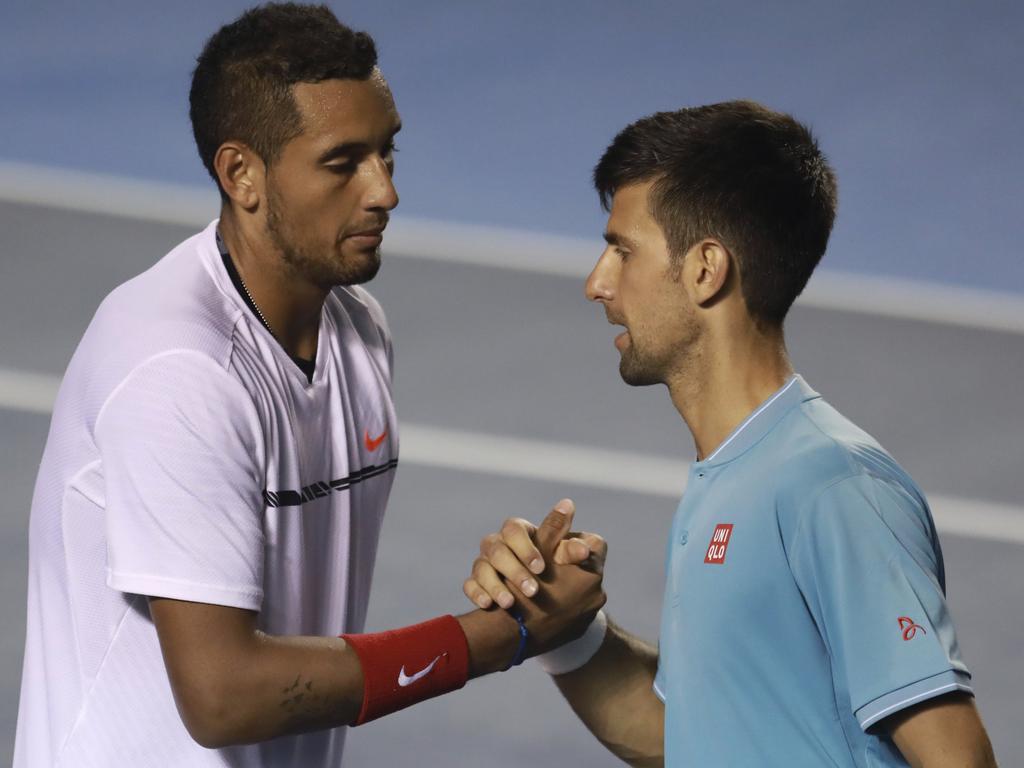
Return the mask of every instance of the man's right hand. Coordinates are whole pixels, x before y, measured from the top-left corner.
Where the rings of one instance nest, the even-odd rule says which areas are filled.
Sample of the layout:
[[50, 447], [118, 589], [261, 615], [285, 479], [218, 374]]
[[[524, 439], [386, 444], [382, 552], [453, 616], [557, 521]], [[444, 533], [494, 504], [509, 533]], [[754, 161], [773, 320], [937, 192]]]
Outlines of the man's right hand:
[[464, 584], [464, 594], [479, 607], [488, 608], [496, 603], [505, 609], [517, 604], [531, 635], [530, 656], [543, 652], [576, 638], [583, 632], [606, 601], [602, 583], [607, 547], [603, 539], [595, 534], [570, 532], [575, 509], [571, 500], [565, 499], [557, 504], [538, 527], [518, 518], [506, 520], [500, 532], [486, 537], [481, 542], [481, 554], [474, 563], [472, 575]]

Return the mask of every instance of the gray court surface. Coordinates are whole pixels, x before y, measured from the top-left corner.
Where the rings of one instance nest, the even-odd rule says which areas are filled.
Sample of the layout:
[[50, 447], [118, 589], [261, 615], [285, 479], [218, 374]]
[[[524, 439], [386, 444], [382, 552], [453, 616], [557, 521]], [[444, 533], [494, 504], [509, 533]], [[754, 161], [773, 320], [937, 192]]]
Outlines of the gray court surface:
[[[396, 395], [400, 419], [416, 424], [688, 460], [693, 447], [663, 388], [629, 389], [618, 379], [612, 329], [599, 309], [584, 302], [581, 279], [387, 256], [372, 290], [388, 311], [398, 355]], [[1024, 335], [797, 306], [789, 323], [790, 345], [798, 370], [835, 405], [879, 438], [929, 492], [1021, 510], [1024, 491], [1019, 443], [1024, 408], [1020, 400]], [[459, 590], [481, 537], [510, 515], [540, 518], [555, 500], [568, 495], [577, 500], [579, 526], [603, 533], [611, 544], [606, 580], [610, 614], [627, 627], [655, 639], [661, 600], [664, 539], [676, 503], [670, 498], [408, 463], [400, 466], [379, 552], [367, 628], [382, 629], [469, 607]], [[113, 286], [147, 267], [193, 229], [6, 202], [0, 204], [0, 368], [59, 376], [97, 304]], [[352, 732], [345, 764], [452, 766], [617, 765], [580, 725], [545, 676], [529, 666], [472, 683], [464, 690]], [[981, 710], [1003, 765], [1017, 765], [1024, 750], [1021, 718], [1024, 682], [1024, 555], [1019, 539], [944, 535], [948, 592], [965, 659], [972, 670]], [[0, 760], [11, 755], [24, 635], [28, 511], [34, 476], [47, 432], [47, 414], [0, 408], [0, 477], [4, 490], [0, 519], [0, 598], [6, 619], [0, 634]]]

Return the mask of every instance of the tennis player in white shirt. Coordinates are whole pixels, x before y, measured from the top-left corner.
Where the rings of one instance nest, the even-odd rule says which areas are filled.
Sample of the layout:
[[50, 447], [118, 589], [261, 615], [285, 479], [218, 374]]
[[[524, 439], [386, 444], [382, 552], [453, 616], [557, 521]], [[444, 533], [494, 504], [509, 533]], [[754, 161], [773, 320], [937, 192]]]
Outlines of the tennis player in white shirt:
[[[222, 195], [221, 218], [105, 298], [73, 356], [57, 400], [31, 510], [28, 625], [14, 763], [17, 768], [111, 766], [288, 767], [340, 765], [346, 728], [462, 686], [469, 678], [508, 667], [582, 633], [605, 600], [600, 581], [604, 542], [561, 543], [573, 519], [571, 503], [557, 504], [541, 537], [546, 556], [563, 563], [546, 568], [544, 609], [524, 599], [518, 617], [494, 607], [376, 634], [362, 634], [378, 537], [399, 454], [399, 436], [391, 392], [392, 348], [384, 313], [360, 284], [375, 277], [383, 233], [398, 198], [392, 179], [399, 116], [369, 36], [348, 29], [325, 7], [276, 3], [251, 10], [213, 35], [198, 60], [189, 97], [198, 151]], [[531, 578], [522, 588], [530, 596], [539, 588]]]

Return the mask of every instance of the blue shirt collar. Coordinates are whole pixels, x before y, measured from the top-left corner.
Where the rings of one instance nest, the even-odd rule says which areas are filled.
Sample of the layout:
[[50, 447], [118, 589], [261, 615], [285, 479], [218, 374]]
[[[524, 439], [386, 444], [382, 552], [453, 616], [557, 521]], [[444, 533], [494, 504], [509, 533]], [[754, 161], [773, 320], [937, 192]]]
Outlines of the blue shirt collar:
[[761, 440], [792, 408], [806, 401], [820, 397], [798, 374], [794, 374], [784, 385], [760, 405], [703, 461], [695, 462], [695, 466], [706, 467], [717, 466], [735, 459]]

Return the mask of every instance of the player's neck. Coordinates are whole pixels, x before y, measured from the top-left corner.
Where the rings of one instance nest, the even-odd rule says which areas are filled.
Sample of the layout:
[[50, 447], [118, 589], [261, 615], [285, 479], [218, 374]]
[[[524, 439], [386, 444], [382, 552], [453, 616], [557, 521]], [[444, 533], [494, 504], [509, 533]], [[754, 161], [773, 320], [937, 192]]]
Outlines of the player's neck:
[[226, 210], [222, 215], [219, 227], [221, 236], [246, 290], [275, 337], [289, 355], [309, 360], [315, 359], [316, 355], [321, 313], [328, 291], [304, 279], [289, 267], [263, 233], [251, 232]]
[[723, 339], [709, 339], [702, 350], [699, 361], [695, 361], [669, 383], [669, 390], [674, 404], [692, 433], [699, 461], [705, 459], [761, 404], [786, 383], [793, 373], [781, 332], [767, 336], [759, 333]]

